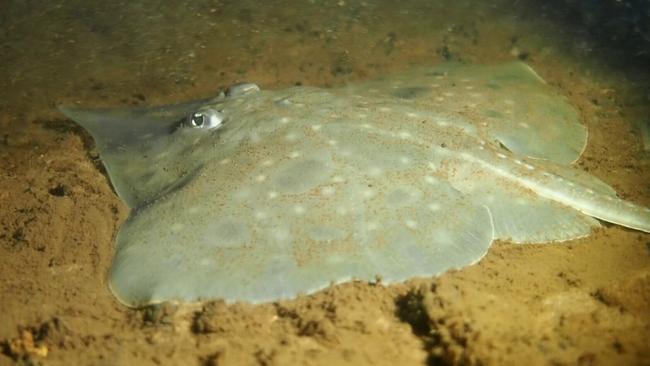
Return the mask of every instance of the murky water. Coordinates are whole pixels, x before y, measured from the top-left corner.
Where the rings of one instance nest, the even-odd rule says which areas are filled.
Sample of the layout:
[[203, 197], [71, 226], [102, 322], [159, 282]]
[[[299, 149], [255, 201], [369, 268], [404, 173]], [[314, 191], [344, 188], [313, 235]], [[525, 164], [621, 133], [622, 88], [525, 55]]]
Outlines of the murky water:
[[597, 43], [578, 19], [572, 24], [555, 21], [571, 9], [562, 9], [561, 4], [506, 0], [488, 1], [438, 1], [422, 0], [400, 1], [319, 0], [301, 1], [209, 1], [167, 2], [151, 1], [90, 3], [86, 1], [67, 0], [43, 3], [13, 1], [3, 6], [0, 39], [2, 58], [0, 81], [5, 87], [0, 92], [1, 106], [33, 110], [34, 106], [45, 108], [61, 100], [113, 104], [206, 95], [234, 81], [252, 80], [266, 87], [278, 87], [299, 83], [317, 85], [340, 84], [352, 79], [360, 79], [416, 64], [433, 64], [448, 60], [483, 63], [519, 58], [535, 63], [576, 58], [592, 63]]

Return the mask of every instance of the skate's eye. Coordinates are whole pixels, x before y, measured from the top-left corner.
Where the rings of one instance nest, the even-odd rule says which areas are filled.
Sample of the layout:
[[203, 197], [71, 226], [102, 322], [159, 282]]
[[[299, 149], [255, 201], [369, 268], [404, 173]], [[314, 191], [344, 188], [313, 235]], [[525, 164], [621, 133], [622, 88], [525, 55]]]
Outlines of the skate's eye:
[[224, 114], [220, 111], [213, 109], [204, 109], [194, 112], [189, 115], [184, 123], [185, 127], [196, 128], [209, 129], [213, 129], [221, 127], [224, 123], [226, 119]]

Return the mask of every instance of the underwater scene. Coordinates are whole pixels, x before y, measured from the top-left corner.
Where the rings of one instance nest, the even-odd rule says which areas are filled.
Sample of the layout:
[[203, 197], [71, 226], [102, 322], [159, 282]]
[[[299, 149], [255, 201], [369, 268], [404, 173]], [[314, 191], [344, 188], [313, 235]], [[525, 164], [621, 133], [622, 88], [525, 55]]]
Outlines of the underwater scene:
[[643, 0], [401, 0], [240, 0], [93, 2], [74, 0], [47, 2], [8, 0], [0, 8], [0, 365], [650, 365], [650, 3]]

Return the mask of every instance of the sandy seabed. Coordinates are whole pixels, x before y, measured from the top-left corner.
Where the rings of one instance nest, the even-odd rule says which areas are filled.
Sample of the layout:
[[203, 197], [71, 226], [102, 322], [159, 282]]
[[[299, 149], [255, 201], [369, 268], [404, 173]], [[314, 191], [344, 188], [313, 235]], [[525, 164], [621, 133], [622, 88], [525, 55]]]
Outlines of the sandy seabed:
[[302, 2], [204, 1], [164, 4], [151, 0], [117, 4], [68, 0], [35, 8], [24, 2], [8, 2], [0, 15], [0, 54], [0, 253], [0, 364], [45, 365], [232, 365], [236, 364], [383, 365], [650, 365], [650, 235], [606, 224], [587, 238], [564, 243], [524, 245], [497, 242], [478, 264], [434, 278], [424, 278], [393, 286], [356, 282], [332, 287], [310, 296], [265, 305], [229, 304], [218, 301], [189, 305], [168, 304], [133, 310], [118, 304], [107, 288], [106, 277], [114, 251], [113, 239], [129, 212], [111, 189], [89, 136], [55, 110], [56, 103], [114, 106], [154, 104], [211, 96], [220, 88], [239, 81], [254, 81], [264, 88], [280, 88], [297, 84], [328, 87], [410, 67], [450, 61], [485, 63], [524, 59], [578, 109], [590, 132], [588, 146], [578, 165], [613, 186], [623, 198], [650, 206], [650, 160], [643, 148], [636, 123], [648, 120], [650, 99], [648, 71], [628, 65], [630, 56], [605, 48], [568, 20], [557, 16], [558, 9], [517, 1], [478, 2], [464, 1], [306, 1]]

